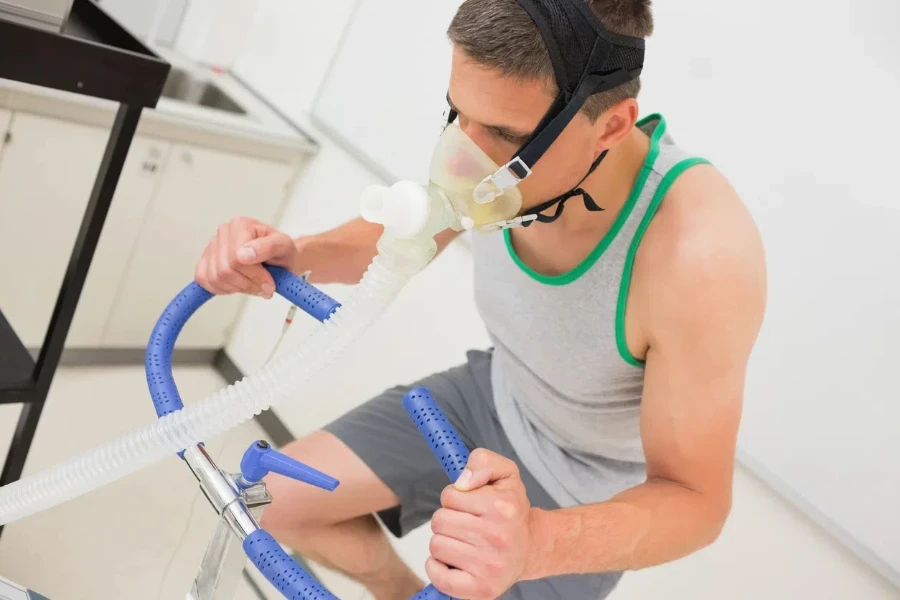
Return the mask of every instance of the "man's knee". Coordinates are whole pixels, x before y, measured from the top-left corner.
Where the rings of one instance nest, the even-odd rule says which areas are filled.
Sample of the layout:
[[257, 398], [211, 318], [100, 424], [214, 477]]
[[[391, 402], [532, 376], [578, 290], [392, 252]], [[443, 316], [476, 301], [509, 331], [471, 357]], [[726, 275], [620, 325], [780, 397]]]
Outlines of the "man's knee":
[[265, 480], [273, 501], [265, 510], [262, 519], [262, 526], [274, 534], [286, 531], [298, 532], [326, 527], [363, 515], [374, 513], [398, 504], [396, 496], [355, 453], [340, 440], [326, 431], [316, 431], [308, 436], [284, 446], [280, 451], [291, 457], [338, 479], [341, 484], [332, 492], [276, 474], [270, 474]]

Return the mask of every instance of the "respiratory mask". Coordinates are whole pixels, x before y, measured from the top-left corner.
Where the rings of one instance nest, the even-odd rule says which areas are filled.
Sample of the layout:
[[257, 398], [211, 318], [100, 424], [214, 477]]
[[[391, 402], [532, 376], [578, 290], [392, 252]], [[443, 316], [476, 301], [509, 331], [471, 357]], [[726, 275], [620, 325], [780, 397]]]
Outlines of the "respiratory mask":
[[[518, 184], [532, 174], [533, 167], [582, 108], [590, 96], [615, 88], [639, 77], [643, 67], [645, 43], [643, 39], [615, 34], [606, 30], [593, 13], [585, 0], [517, 0], [538, 28], [550, 56], [559, 93], [533, 133], [504, 166], [498, 165], [454, 123], [457, 115], [452, 109], [431, 158], [428, 187], [414, 193], [407, 182], [401, 182], [390, 188], [369, 188], [363, 199], [363, 217], [385, 224], [385, 208], [397, 218], [402, 210], [411, 209], [415, 213], [403, 221], [403, 228], [411, 228], [436, 210], [450, 211], [451, 228], [484, 232], [529, 225], [533, 222], [552, 222], [561, 216], [566, 200], [581, 195], [589, 211], [602, 210], [580, 186], [605, 158], [606, 150], [597, 158], [579, 184], [565, 194], [543, 202], [523, 213], [523, 200]], [[411, 193], [429, 204], [428, 210], [412, 209], [414, 202], [407, 197]], [[554, 206], [558, 206], [553, 216], [541, 214]]]

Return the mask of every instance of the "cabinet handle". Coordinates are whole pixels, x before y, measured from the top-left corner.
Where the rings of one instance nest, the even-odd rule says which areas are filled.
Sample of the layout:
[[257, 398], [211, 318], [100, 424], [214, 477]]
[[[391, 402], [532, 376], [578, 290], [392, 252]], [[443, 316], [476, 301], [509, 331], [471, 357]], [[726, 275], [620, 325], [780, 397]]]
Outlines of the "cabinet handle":
[[3, 139], [3, 143], [6, 144], [10, 144], [12, 141], [13, 137], [11, 132], [7, 131], [4, 135]]
[[190, 152], [185, 151], [182, 156], [183, 162], [188, 165], [192, 165], [193, 160], [192, 155]]
[[148, 162], [144, 162], [142, 166], [142, 170], [145, 172], [154, 173], [158, 170], [158, 165], [154, 163]]

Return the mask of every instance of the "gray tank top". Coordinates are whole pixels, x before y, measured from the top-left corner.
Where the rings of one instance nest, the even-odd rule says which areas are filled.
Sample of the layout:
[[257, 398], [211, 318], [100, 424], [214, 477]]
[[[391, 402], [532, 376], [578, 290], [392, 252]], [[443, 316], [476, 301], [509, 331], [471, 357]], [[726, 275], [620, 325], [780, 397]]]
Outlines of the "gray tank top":
[[631, 356], [625, 343], [624, 326], [625, 305], [635, 253], [643, 234], [673, 181], [689, 167], [707, 161], [689, 156], [675, 145], [662, 116], [654, 113], [637, 124], [651, 139], [651, 148], [629, 198], [607, 234], [585, 260], [567, 274], [547, 277], [532, 270], [515, 255], [508, 232], [473, 236], [476, 304], [493, 344], [492, 384], [499, 421], [525, 466], [562, 507], [605, 501], [619, 492], [645, 481], [646, 471], [639, 426], [644, 374], [642, 363]]

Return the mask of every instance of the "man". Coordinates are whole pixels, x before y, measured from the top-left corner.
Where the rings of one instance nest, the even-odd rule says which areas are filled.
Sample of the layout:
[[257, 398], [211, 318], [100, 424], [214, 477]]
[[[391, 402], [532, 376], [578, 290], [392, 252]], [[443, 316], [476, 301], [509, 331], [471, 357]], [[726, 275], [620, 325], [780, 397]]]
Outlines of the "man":
[[[462, 131], [499, 166], [518, 155], [531, 170], [514, 178], [523, 199], [518, 218], [500, 224], [508, 230], [473, 235], [476, 301], [494, 344], [490, 352], [470, 352], [467, 363], [422, 379], [473, 452], [466, 470], [451, 488], [400, 405], [407, 386], [393, 388], [283, 451], [342, 480], [332, 494], [274, 476], [268, 481], [275, 499], [263, 523], [282, 543], [363, 583], [376, 599], [408, 598], [424, 585], [394, 553], [374, 514], [397, 536], [431, 519], [432, 538], [425, 571], [438, 589], [456, 598], [604, 598], [623, 573], [678, 559], [715, 541], [729, 512], [735, 448], [747, 362], [765, 311], [765, 267], [759, 232], [735, 192], [716, 168], [679, 150], [660, 115], [638, 119], [637, 39], [649, 37], [653, 25], [648, 0], [465, 0], [449, 28], [454, 55], [447, 99]], [[253, 219], [237, 218], [221, 227], [197, 265], [197, 282], [215, 293], [251, 293], [271, 298], [274, 283], [259, 263], [282, 265], [297, 273], [311, 269], [313, 281], [355, 283], [374, 255], [381, 227], [358, 219], [323, 234], [295, 239]], [[552, 116], [564, 113], [574, 108], [552, 140], [531, 154]], [[583, 73], [603, 72], [585, 93]], [[457, 235], [448, 230], [437, 237], [442, 249]]]

